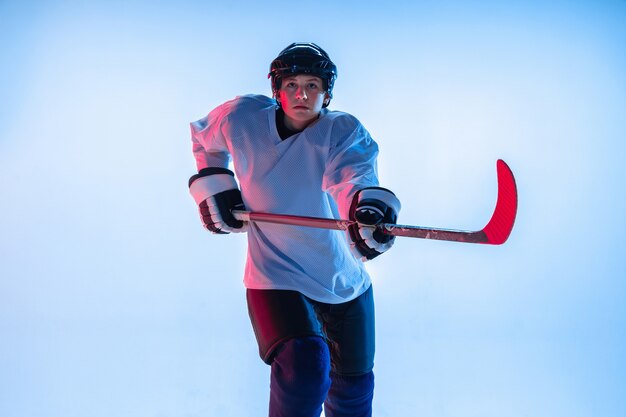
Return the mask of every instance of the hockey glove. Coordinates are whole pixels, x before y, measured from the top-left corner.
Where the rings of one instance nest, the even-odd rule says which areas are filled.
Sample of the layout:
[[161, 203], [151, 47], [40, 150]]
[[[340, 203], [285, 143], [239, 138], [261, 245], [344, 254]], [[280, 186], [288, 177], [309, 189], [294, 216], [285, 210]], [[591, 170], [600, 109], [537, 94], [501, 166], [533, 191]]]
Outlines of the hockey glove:
[[378, 256], [391, 248], [395, 240], [394, 236], [387, 235], [376, 229], [359, 227], [359, 224], [369, 225], [373, 225], [381, 223], [396, 223], [401, 206], [400, 202], [392, 192], [384, 188], [378, 187], [372, 187], [363, 189], [356, 193], [351, 204], [349, 216], [350, 220], [356, 220], [358, 223], [349, 227], [347, 231], [352, 242], [351, 249], [354, 255], [364, 261], [370, 260]]
[[248, 224], [235, 219], [230, 210], [245, 210], [240, 191], [234, 177], [234, 173], [226, 168], [204, 168], [197, 174], [191, 177], [189, 181], [189, 187], [190, 193], [198, 205], [202, 222], [205, 228], [213, 233], [220, 234], [246, 232]]

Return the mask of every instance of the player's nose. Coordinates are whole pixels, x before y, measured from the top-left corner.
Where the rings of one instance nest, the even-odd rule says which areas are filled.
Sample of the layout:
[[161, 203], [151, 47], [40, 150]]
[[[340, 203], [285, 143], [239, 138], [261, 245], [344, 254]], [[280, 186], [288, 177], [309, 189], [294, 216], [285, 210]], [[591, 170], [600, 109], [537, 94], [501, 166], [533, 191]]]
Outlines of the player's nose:
[[301, 86], [299, 86], [296, 91], [296, 96], [297, 98], [306, 99], [307, 97], [305, 89]]

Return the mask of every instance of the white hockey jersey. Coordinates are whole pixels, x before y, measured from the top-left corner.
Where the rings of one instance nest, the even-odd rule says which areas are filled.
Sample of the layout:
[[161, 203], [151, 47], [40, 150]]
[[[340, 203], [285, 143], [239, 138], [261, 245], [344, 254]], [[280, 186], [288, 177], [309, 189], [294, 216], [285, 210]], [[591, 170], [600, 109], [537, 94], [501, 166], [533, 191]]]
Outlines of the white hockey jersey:
[[[219, 106], [207, 116], [191, 124], [193, 150], [198, 170], [208, 167], [229, 167], [230, 162], [240, 184], [244, 204], [248, 210], [309, 216], [347, 218], [353, 194], [364, 187], [378, 186], [376, 162], [379, 147], [356, 118], [346, 113], [324, 109], [318, 119], [303, 131], [284, 140], [280, 138], [276, 125], [276, 101], [260, 94], [238, 97]], [[315, 300], [328, 303], [339, 303], [352, 300], [367, 290], [371, 282], [362, 262], [351, 254], [345, 232], [296, 226], [252, 223], [248, 232], [248, 251], [243, 284], [250, 289], [284, 289], [298, 291]]]

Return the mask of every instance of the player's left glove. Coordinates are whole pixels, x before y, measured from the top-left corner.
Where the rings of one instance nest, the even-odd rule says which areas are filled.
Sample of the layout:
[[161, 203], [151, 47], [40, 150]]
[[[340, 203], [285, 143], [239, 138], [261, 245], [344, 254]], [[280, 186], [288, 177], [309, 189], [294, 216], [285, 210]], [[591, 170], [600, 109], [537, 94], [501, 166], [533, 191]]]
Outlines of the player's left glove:
[[383, 223], [396, 223], [401, 206], [400, 202], [394, 194], [389, 190], [379, 187], [372, 187], [363, 189], [357, 192], [354, 197], [350, 209], [349, 216], [350, 220], [356, 220], [358, 223], [349, 227], [347, 231], [352, 242], [350, 246], [354, 255], [364, 261], [370, 260], [378, 256], [391, 248], [395, 240], [394, 236], [387, 235], [375, 229], [359, 227], [359, 224], [372, 225]]

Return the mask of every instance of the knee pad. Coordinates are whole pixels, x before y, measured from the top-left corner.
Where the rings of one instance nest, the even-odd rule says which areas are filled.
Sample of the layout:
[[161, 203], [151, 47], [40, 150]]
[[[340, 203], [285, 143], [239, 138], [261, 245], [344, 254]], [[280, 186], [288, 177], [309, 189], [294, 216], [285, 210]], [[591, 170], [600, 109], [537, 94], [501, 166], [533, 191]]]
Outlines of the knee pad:
[[307, 396], [325, 396], [330, 386], [330, 355], [328, 347], [324, 339], [316, 336], [310, 336], [301, 338], [293, 338], [283, 343], [277, 350], [272, 366], [272, 383], [277, 384], [285, 390], [291, 390], [298, 391]]

